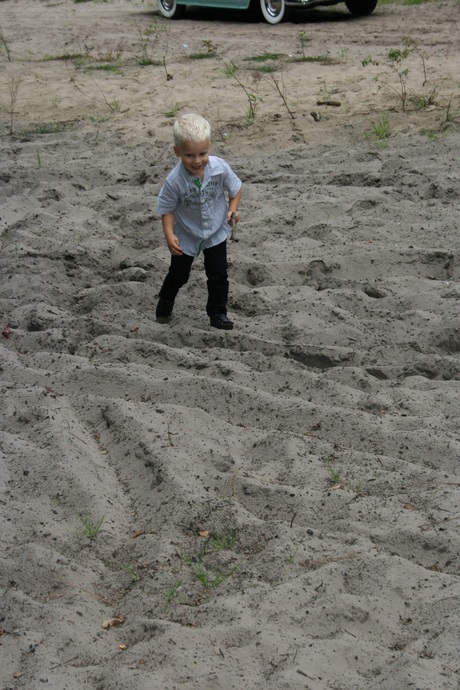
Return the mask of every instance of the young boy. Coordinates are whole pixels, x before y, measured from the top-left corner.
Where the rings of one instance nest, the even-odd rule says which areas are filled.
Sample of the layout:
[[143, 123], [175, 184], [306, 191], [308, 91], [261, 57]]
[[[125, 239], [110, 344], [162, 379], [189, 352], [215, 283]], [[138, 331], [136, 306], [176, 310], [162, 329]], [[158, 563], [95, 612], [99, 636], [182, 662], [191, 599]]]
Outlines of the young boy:
[[168, 322], [171, 318], [175, 299], [180, 288], [187, 283], [194, 258], [203, 250], [208, 292], [206, 310], [212, 326], [220, 329], [231, 330], [234, 325], [227, 315], [228, 282], [227, 269], [227, 239], [230, 225], [239, 221], [238, 211], [241, 195], [241, 181], [223, 159], [209, 155], [211, 140], [211, 128], [209, 123], [199, 115], [191, 113], [182, 116], [175, 123], [173, 129], [175, 154], [180, 160], [167, 177], [158, 196], [157, 209], [161, 217], [164, 234], [171, 256], [170, 267], [159, 293], [159, 299], [156, 309], [156, 319], [161, 322]]

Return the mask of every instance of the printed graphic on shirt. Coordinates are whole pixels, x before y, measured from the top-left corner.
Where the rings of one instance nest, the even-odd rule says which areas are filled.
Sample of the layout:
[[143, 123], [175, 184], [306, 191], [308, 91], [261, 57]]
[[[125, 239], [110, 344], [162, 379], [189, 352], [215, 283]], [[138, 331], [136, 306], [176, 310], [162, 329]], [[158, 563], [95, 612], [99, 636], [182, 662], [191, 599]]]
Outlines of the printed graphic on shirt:
[[180, 199], [181, 203], [184, 207], [192, 210], [196, 210], [200, 209], [205, 210], [210, 207], [217, 195], [218, 185], [217, 181], [212, 178], [204, 188], [199, 189], [195, 186], [190, 185], [188, 189], [181, 195]]

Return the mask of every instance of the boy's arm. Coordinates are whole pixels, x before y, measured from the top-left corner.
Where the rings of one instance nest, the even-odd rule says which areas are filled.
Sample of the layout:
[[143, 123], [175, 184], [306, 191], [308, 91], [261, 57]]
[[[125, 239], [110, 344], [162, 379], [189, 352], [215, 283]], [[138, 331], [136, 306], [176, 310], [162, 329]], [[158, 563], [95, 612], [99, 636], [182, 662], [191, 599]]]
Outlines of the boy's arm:
[[229, 202], [227, 216], [227, 220], [230, 225], [236, 224], [239, 220], [238, 210], [241, 198], [242, 192], [242, 188], [241, 186], [238, 192], [233, 198], [229, 198]]
[[174, 227], [175, 213], [171, 212], [162, 215], [161, 217], [163, 229], [168, 248], [171, 253], [176, 256], [180, 256], [183, 253], [178, 240], [174, 233]]

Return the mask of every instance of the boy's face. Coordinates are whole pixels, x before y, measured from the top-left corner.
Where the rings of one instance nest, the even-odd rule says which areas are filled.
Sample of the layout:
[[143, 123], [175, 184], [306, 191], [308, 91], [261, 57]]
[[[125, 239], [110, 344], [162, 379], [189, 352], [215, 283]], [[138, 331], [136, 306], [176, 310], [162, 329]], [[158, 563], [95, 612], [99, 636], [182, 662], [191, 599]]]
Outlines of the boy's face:
[[209, 160], [210, 141], [196, 142], [187, 141], [182, 143], [180, 146], [174, 146], [174, 151], [176, 156], [181, 158], [183, 164], [188, 173], [198, 178], [202, 179], [204, 169]]

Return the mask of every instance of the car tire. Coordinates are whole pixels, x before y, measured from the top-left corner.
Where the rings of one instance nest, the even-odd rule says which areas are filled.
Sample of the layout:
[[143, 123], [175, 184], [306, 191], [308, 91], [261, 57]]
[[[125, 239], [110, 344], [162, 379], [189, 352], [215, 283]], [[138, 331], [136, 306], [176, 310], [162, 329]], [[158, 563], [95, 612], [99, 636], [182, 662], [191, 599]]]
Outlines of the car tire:
[[373, 12], [377, 5], [378, 0], [345, 0], [346, 7], [352, 14], [360, 16], [370, 15]]
[[177, 4], [176, 0], [158, 0], [158, 7], [160, 14], [164, 17], [171, 19], [179, 19], [183, 17], [185, 13], [186, 6]]
[[259, 6], [261, 15], [264, 20], [270, 24], [277, 24], [281, 22], [285, 16], [286, 12], [286, 0], [258, 0], [260, 4]]

